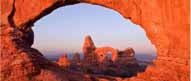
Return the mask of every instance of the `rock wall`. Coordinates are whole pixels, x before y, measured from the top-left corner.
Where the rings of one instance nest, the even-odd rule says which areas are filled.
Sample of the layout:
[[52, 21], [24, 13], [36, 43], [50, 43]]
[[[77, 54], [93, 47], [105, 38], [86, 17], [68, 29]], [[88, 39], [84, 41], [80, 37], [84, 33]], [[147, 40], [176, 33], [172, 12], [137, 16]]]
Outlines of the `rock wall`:
[[[140, 81], [189, 81], [190, 49], [190, 41], [189, 43], [190, 35], [189, 36], [190, 28], [189, 29], [190, 22], [190, 9], [189, 11], [190, 1], [188, 0], [1, 0], [1, 26], [0, 30], [1, 32], [1, 39], [0, 43], [1, 53], [0, 69], [1, 75], [1, 80], [6, 81], [18, 81], [37, 80], [36, 76], [41, 75], [45, 68], [47, 70], [47, 66], [57, 68], [54, 64], [48, 62], [48, 60], [42, 56], [40, 52], [35, 49], [31, 48], [34, 39], [33, 32], [31, 28], [35, 22], [46, 15], [50, 13], [54, 10], [62, 6], [70, 5], [82, 2], [103, 6], [114, 10], [118, 12], [125, 18], [130, 19], [134, 23], [139, 25], [145, 30], [146, 34], [156, 48], [158, 57], [154, 63], [157, 65], [154, 67], [148, 67], [145, 73], [141, 73], [136, 77], [131, 78], [125, 80]], [[47, 72], [50, 74], [54, 74], [56, 71], [49, 68]], [[85, 76], [78, 75], [80, 78], [84, 80]], [[62, 78], [58, 78], [58, 74], [56, 74], [57, 80]], [[51, 80], [55, 79], [56, 80], [55, 76]], [[13, 65], [17, 63], [17, 66]], [[64, 76], [68, 76], [61, 73]], [[48, 81], [44, 79], [43, 81]], [[17, 73], [20, 72], [20, 74]], [[46, 75], [43, 76], [46, 77]]]

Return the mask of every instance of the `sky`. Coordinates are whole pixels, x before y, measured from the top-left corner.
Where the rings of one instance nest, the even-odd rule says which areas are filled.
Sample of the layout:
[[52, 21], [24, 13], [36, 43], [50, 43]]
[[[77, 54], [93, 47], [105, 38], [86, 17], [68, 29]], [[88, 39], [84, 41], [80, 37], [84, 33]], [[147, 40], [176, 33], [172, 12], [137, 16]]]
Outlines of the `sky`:
[[48, 54], [69, 52], [72, 53], [77, 52], [81, 52], [81, 50], [85, 36], [90, 35], [92, 38], [94, 42], [97, 47], [108, 46], [119, 49], [119, 50], [123, 50], [128, 47], [132, 47], [135, 51], [136, 53], [141, 54], [151, 54], [151, 55], [156, 53], [156, 49], [155, 48], [147, 37], [145, 31], [138, 25], [134, 24], [129, 20], [124, 18], [117, 12], [111, 9], [105, 8], [100, 6], [82, 3], [79, 4], [62, 7], [55, 10], [53, 12], [37, 21], [34, 25], [33, 30], [34, 30], [35, 38], [34, 43], [32, 47], [39, 49], [43, 54]]

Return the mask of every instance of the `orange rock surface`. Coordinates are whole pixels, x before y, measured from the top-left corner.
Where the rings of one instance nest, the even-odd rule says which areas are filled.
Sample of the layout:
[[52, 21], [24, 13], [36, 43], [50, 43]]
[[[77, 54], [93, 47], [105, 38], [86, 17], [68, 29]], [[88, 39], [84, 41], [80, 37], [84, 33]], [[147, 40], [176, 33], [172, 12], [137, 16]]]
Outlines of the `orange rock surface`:
[[115, 61], [118, 56], [118, 50], [115, 49], [111, 47], [103, 47], [97, 48], [94, 44], [93, 40], [92, 40], [91, 36], [88, 35], [87, 37], [86, 35], [83, 45], [82, 49], [83, 47], [82, 51], [84, 55], [85, 60], [86, 59], [89, 59], [89, 61], [93, 59], [97, 59], [97, 61], [102, 62], [106, 57], [108, 52], [111, 52], [112, 54], [112, 59], [111, 57], [112, 61]]
[[107, 57], [107, 53], [110, 52], [112, 53], [112, 58], [111, 58], [113, 62], [117, 59], [118, 55], [118, 51], [115, 49], [111, 47], [102, 47], [100, 48], [96, 48], [95, 53], [97, 54], [99, 61], [100, 62], [101, 62]]
[[85, 55], [89, 53], [90, 53], [96, 49], [96, 48], [93, 41], [90, 36], [86, 36], [83, 44], [82, 50]]
[[65, 55], [61, 56], [57, 62], [58, 65], [66, 68], [70, 66], [71, 63], [67, 56], [67, 54], [63, 54]]
[[[82, 2], [98, 5], [108, 8], [112, 9], [120, 13], [124, 18], [129, 19], [134, 23], [139, 25], [145, 30], [146, 34], [152, 43], [156, 47], [158, 58], [154, 62], [156, 66], [152, 67], [152, 66], [148, 67], [146, 71], [142, 73], [135, 77], [128, 79], [124, 79], [124, 81], [185, 81], [189, 81], [189, 77], [190, 53], [190, 33], [189, 35], [190, 29], [189, 27], [190, 23], [190, 12], [189, 8], [190, 4], [190, 0], [0, 0], [1, 6], [1, 18], [0, 16], [1, 22], [0, 35], [1, 39], [0, 43], [1, 43], [0, 47], [1, 51], [0, 60], [0, 70], [1, 74], [0, 77], [1, 81], [41, 81], [62, 81], [69, 81], [75, 81], [71, 79], [86, 81], [91, 81], [91, 79], [87, 79], [88, 76], [81, 74], [79, 75], [68, 71], [66, 76], [65, 72], [56, 72], [60, 70], [55, 64], [50, 62], [39, 52], [31, 47], [34, 37], [33, 32], [31, 28], [36, 21], [60, 7], [74, 4]], [[48, 79], [50, 75], [56, 75]], [[40, 77], [47, 77], [45, 78], [38, 78]], [[72, 74], [74, 76], [68, 76]], [[65, 76], [65, 78], [61, 77]], [[74, 78], [78, 77], [78, 79]]]

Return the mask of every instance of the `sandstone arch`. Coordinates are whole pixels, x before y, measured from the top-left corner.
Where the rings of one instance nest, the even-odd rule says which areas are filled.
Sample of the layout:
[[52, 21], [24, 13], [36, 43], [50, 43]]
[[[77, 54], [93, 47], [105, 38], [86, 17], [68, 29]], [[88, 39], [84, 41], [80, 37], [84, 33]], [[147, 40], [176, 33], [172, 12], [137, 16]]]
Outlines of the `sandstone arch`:
[[[42, 1], [36, 0], [1, 0], [1, 35], [1, 46], [0, 44], [1, 52], [1, 60], [7, 60], [5, 61], [1, 61], [1, 78], [4, 77], [3, 80], [9, 80], [13, 81], [18, 79], [20, 75], [25, 77], [19, 79], [22, 80], [28, 80], [38, 75], [44, 68], [49, 68], [45, 66], [55, 65], [50, 63], [35, 49], [31, 48], [32, 43], [34, 38], [32, 34], [30, 34], [32, 25], [39, 19], [46, 15], [50, 13], [55, 9], [64, 6], [78, 3], [82, 2], [104, 6], [108, 8], [114, 9], [114, 10], [119, 12], [122, 16], [130, 20], [136, 24], [139, 24], [145, 30], [148, 37], [155, 46], [157, 50], [158, 59], [155, 61], [156, 67], [149, 67], [145, 73], [141, 73], [136, 77], [130, 79], [139, 81], [143, 81], [148, 80], [155, 81], [159, 79], [169, 81], [189, 81], [189, 55], [190, 51], [189, 48], [190, 41], [189, 43], [190, 36], [189, 34], [190, 30], [189, 26], [190, 24], [189, 20], [190, 16], [189, 7], [190, 3], [189, 0], [40, 0]], [[14, 66], [10, 64], [16, 60], [20, 55], [24, 56], [22, 60], [19, 64], [30, 68], [24, 68], [17, 70]], [[18, 70], [26, 74], [16, 74]], [[31, 41], [30, 41], [26, 38], [31, 38]], [[27, 62], [24, 58], [28, 58]], [[161, 72], [159, 74], [157, 69]], [[25, 66], [23, 63], [21, 62], [25, 62]], [[151, 75], [154, 78], [150, 78]], [[50, 71], [54, 72], [53, 70]], [[168, 77], [165, 76], [168, 75]]]
[[106, 57], [108, 52], [111, 52], [112, 54], [112, 58], [110, 59], [114, 62], [118, 56], [118, 51], [115, 49], [111, 47], [103, 47], [99, 48], [96, 48], [95, 52], [96, 54], [97, 56], [98, 54], [99, 62], [103, 62], [103, 61]]

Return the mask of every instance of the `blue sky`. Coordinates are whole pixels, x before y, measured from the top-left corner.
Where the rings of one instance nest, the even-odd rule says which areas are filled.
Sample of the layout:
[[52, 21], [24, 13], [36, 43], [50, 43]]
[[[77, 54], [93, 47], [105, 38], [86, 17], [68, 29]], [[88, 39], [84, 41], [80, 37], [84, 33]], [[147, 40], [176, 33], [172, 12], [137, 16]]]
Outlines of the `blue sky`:
[[123, 50], [128, 47], [130, 47], [134, 48], [135, 52], [141, 54], [155, 54], [155, 48], [148, 39], [145, 32], [142, 28], [137, 25], [133, 24], [130, 20], [126, 19], [125, 19], [118, 13], [113, 10], [99, 6], [81, 3], [76, 5], [68, 6], [57, 9], [50, 14], [44, 17], [36, 22], [33, 28], [35, 35], [35, 39], [34, 44], [32, 47], [39, 49], [41, 52], [45, 54], [52, 53], [77, 52], [81, 52], [81, 48], [83, 43], [84, 37], [87, 35], [91, 35], [92, 38], [97, 47], [108, 46], [122, 50]]

